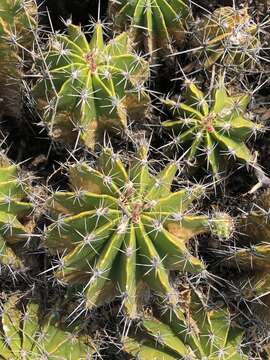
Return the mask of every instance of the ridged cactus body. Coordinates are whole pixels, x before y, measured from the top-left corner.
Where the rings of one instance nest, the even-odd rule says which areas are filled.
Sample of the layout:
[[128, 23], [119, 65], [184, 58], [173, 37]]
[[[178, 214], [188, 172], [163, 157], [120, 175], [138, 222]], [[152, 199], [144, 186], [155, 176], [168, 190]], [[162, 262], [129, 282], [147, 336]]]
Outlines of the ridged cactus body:
[[237, 10], [231, 7], [227, 6], [216, 10], [211, 14], [205, 16], [202, 20], [197, 23], [193, 33], [194, 38], [193, 43], [195, 49], [192, 54], [206, 69], [215, 64], [219, 64], [228, 67], [238, 69], [240, 66], [242, 70], [253, 68], [258, 61], [258, 56], [261, 48], [261, 44], [259, 38], [258, 27], [249, 14], [247, 8]]
[[[177, 170], [177, 163], [171, 163], [155, 176], [150, 173], [146, 147], [142, 147], [127, 171], [120, 158], [109, 149], [105, 149], [100, 156], [98, 171], [83, 163], [72, 166], [70, 170], [70, 180], [73, 192], [56, 192], [50, 205], [53, 211], [61, 216], [47, 229], [46, 244], [51, 252], [63, 252], [64, 256], [57, 272], [57, 277], [67, 282], [85, 282], [85, 292], [89, 307], [103, 303], [117, 295], [122, 296], [124, 305], [130, 316], [137, 316], [137, 303], [146, 284], [152, 289], [168, 297], [169, 302], [174, 302], [174, 291], [169, 279], [169, 270], [178, 270], [197, 273], [204, 269], [203, 263], [189, 252], [187, 246], [188, 241], [198, 234], [209, 231], [210, 222], [207, 216], [197, 216], [187, 211], [189, 206], [204, 191], [202, 186], [188, 188], [175, 192], [171, 192], [171, 185]], [[218, 219], [218, 224], [224, 220]], [[215, 220], [210, 224], [215, 225]]]
[[33, 209], [33, 205], [25, 201], [26, 196], [25, 189], [25, 185], [23, 179], [19, 177], [19, 170], [18, 166], [11, 164], [4, 158], [0, 160], [0, 264], [3, 264], [19, 266], [20, 262], [10, 247], [11, 246], [27, 240], [27, 234], [29, 229], [22, 223], [25, 216], [29, 215]]
[[122, 30], [131, 27], [131, 33], [133, 34], [135, 41], [139, 43], [139, 47], [150, 53], [150, 55], [155, 56], [158, 49], [163, 52], [172, 52], [172, 44], [180, 44], [184, 41], [185, 25], [185, 20], [189, 13], [188, 1], [183, 0], [176, 0], [172, 1], [164, 0], [111, 0], [111, 14], [112, 14], [115, 27]]
[[269, 221], [270, 199], [270, 194], [269, 190], [266, 190], [257, 197], [251, 211], [242, 217], [239, 221], [241, 226], [240, 230], [244, 244], [241, 249], [240, 245], [229, 257], [229, 264], [235, 267], [243, 274], [249, 273], [249, 285], [244, 293], [248, 296], [263, 296], [269, 294], [270, 288], [270, 278], [269, 274], [270, 266], [270, 228]]
[[261, 47], [259, 38], [258, 27], [248, 13], [248, 8], [237, 10], [231, 7], [222, 7], [215, 10], [212, 14], [205, 16], [202, 20], [197, 23], [196, 27], [193, 31], [194, 38], [193, 45], [195, 49], [193, 52], [194, 58], [198, 59], [206, 69], [217, 63], [236, 70], [240, 68], [243, 70], [252, 68], [256, 65]]
[[51, 360], [56, 359], [83, 360], [92, 359], [92, 354], [94, 353], [94, 349], [87, 345], [76, 335], [60, 329], [54, 323], [53, 315], [39, 323], [38, 312], [38, 305], [30, 302], [24, 311], [20, 311], [16, 306], [17, 297], [12, 295], [4, 305], [1, 315], [0, 350], [1, 359], [8, 360], [31, 360], [44, 359]]
[[22, 106], [21, 93], [21, 81], [23, 70], [23, 63], [29, 56], [26, 51], [32, 51], [34, 39], [34, 32], [36, 25], [36, 4], [35, 0], [2, 0], [0, 4], [0, 89], [0, 98], [2, 98], [1, 109], [0, 113], [6, 114], [6, 115], [18, 117]]
[[135, 359], [146, 360], [150, 359], [163, 360], [174, 360], [179, 359], [202, 360], [209, 359], [213, 360], [226, 359], [243, 360], [248, 358], [240, 349], [240, 345], [242, 340], [243, 332], [232, 326], [228, 309], [216, 309], [208, 310], [203, 308], [202, 304], [193, 299], [189, 313], [187, 317], [179, 310], [157, 316], [146, 316], [141, 322], [140, 329], [124, 339], [123, 349]]
[[223, 168], [225, 158], [232, 158], [248, 164], [253, 161], [253, 155], [244, 142], [252, 135], [263, 129], [261, 125], [254, 122], [247, 118], [246, 111], [250, 99], [248, 94], [241, 94], [237, 96], [230, 96], [223, 82], [221, 80], [212, 94], [204, 94], [193, 82], [189, 81], [186, 84], [186, 90], [183, 96], [183, 101], [164, 100], [165, 105], [171, 110], [173, 116], [172, 120], [165, 121], [163, 124], [166, 128], [173, 130], [178, 143], [188, 146], [186, 156], [188, 161], [195, 164], [203, 158], [206, 158], [207, 168], [211, 170], [215, 177], [225, 169]]
[[63, 35], [55, 34], [50, 39], [50, 47], [43, 53], [41, 65], [45, 74], [35, 87], [33, 93], [44, 120], [49, 126], [51, 135], [55, 138], [69, 144], [74, 143], [77, 137], [89, 147], [93, 147], [100, 131], [104, 129], [111, 131], [115, 129], [122, 129], [126, 127], [128, 116], [132, 120], [141, 119], [146, 109], [149, 100], [143, 85], [148, 76], [149, 68], [147, 62], [133, 51], [131, 41], [127, 33], [123, 33], [104, 44], [103, 25], [99, 23], [95, 25], [90, 44], [81, 28], [68, 23], [67, 28], [67, 34]]

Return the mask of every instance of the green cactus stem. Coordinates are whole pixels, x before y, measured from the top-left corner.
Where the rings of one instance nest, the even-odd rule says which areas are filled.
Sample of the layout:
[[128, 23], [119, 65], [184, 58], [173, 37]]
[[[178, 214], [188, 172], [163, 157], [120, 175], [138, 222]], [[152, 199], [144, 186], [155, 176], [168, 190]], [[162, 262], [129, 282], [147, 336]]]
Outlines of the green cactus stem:
[[240, 245], [230, 256], [228, 261], [229, 265], [235, 267], [246, 277], [246, 274], [249, 273], [249, 285], [244, 292], [247, 297], [256, 296], [263, 296], [269, 294], [270, 290], [270, 278], [269, 274], [270, 266], [270, 225], [269, 221], [270, 199], [270, 194], [269, 190], [266, 190], [257, 197], [255, 202], [251, 211], [239, 219], [239, 226], [241, 237], [243, 244], [241, 249]]
[[[84, 282], [86, 299], [90, 308], [108, 301], [118, 295], [123, 298], [124, 307], [131, 318], [137, 315], [137, 303], [146, 284], [155, 291], [168, 297], [168, 302], [175, 303], [175, 293], [169, 278], [169, 269], [197, 273], [204, 269], [203, 263], [189, 252], [187, 244], [196, 235], [210, 231], [210, 222], [207, 216], [197, 216], [187, 210], [193, 201], [204, 193], [204, 189], [201, 185], [171, 193], [171, 185], [178, 167], [175, 162], [169, 164], [159, 173], [155, 175], [150, 173], [146, 147], [141, 147], [127, 171], [118, 155], [107, 148], [101, 153], [97, 170], [84, 163], [74, 165], [70, 169], [71, 192], [56, 192], [50, 202], [53, 213], [59, 214], [58, 220], [49, 226], [46, 236], [46, 245], [52, 253], [64, 253], [63, 258], [56, 274], [59, 279], [69, 283]], [[223, 220], [219, 218], [216, 222], [217, 228]], [[215, 220], [211, 220], [211, 229], [215, 224]]]
[[32, 302], [29, 303], [24, 311], [20, 311], [15, 305], [18, 300], [17, 296], [11, 296], [4, 305], [1, 315], [0, 350], [1, 359], [8, 360], [30, 360], [45, 359], [50, 360], [57, 359], [82, 360], [93, 359], [94, 349], [84, 343], [83, 339], [76, 335], [63, 330], [56, 326], [53, 315], [39, 323], [38, 312], [38, 305]]
[[185, 20], [190, 13], [187, 0], [175, 0], [171, 1], [165, 0], [136, 0], [132, 1], [128, 0], [111, 0], [110, 13], [113, 18], [113, 22], [116, 28], [121, 30], [131, 28], [131, 33], [134, 38], [135, 42], [139, 44], [139, 47], [150, 53], [150, 55], [155, 56], [158, 49], [163, 53], [173, 52], [173, 45], [181, 45], [185, 37]]
[[33, 0], [29, 0], [25, 1], [21, 0], [2, 0], [0, 6], [0, 97], [2, 100], [0, 113], [5, 115], [17, 117], [19, 116], [22, 106], [22, 87], [21, 83], [22, 79], [24, 63], [29, 56], [28, 52], [32, 50], [34, 39], [34, 30], [36, 27], [36, 13], [37, 15], [36, 2]]
[[191, 164], [196, 165], [202, 158], [206, 160], [207, 170], [211, 171], [216, 178], [224, 170], [224, 163], [226, 163], [226, 159], [231, 158], [250, 165], [254, 159], [253, 155], [246, 145], [245, 142], [251, 135], [263, 130], [263, 126], [248, 119], [246, 110], [250, 100], [249, 94], [241, 94], [237, 96], [230, 96], [222, 79], [211, 94], [205, 94], [191, 81], [186, 82], [186, 91], [183, 96], [184, 101], [176, 101], [168, 99], [164, 100], [165, 105], [172, 111], [173, 119], [163, 122], [164, 127], [173, 130], [176, 137], [177, 143], [187, 146], [186, 158]]
[[1, 155], [0, 162], [0, 264], [7, 265], [19, 266], [20, 262], [11, 248], [13, 246], [19, 243], [27, 240], [27, 234], [30, 229], [28, 229], [25, 217], [30, 214], [33, 209], [33, 205], [25, 201], [27, 196], [25, 192], [25, 181], [20, 177], [18, 165], [9, 164], [9, 162], [5, 157]]
[[177, 311], [164, 313], [157, 316], [146, 316], [141, 320], [140, 329], [124, 339], [123, 344], [123, 349], [135, 359], [146, 360], [150, 359], [161, 360], [172, 360], [181, 359], [200, 360], [209, 359], [213, 360], [226, 359], [243, 360], [248, 358], [240, 349], [243, 333], [240, 329], [232, 326], [228, 309], [207, 309], [203, 307], [202, 303], [193, 297], [191, 307], [187, 317], [178, 309]]
[[63, 35], [56, 34], [51, 36], [49, 43], [49, 48], [43, 52], [41, 66], [44, 75], [34, 88], [33, 93], [44, 121], [48, 124], [51, 136], [56, 140], [61, 140], [67, 144], [73, 144], [79, 138], [86, 146], [93, 147], [100, 134], [105, 130], [112, 132], [116, 129], [126, 129], [128, 117], [133, 121], [143, 118], [149, 99], [143, 85], [149, 74], [149, 67], [147, 62], [133, 51], [131, 41], [127, 33], [123, 33], [104, 44], [103, 24], [96, 23], [90, 44], [81, 28], [67, 22], [67, 34]]
[[191, 55], [200, 62], [205, 68], [209, 68], [215, 64], [237, 69], [241, 68], [241, 71], [254, 68], [258, 63], [261, 46], [259, 38], [259, 29], [248, 13], [248, 8], [237, 10], [231, 7], [220, 7], [211, 14], [206, 16], [199, 21], [193, 31], [193, 42], [194, 50]]

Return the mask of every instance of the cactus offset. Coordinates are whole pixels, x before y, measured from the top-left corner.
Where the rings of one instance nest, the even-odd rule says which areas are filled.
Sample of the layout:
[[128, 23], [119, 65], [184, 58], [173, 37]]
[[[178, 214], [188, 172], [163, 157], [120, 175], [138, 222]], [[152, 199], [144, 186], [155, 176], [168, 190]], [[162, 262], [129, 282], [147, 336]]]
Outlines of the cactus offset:
[[167, 312], [163, 313], [157, 317], [153, 316], [149, 316], [142, 319], [140, 329], [123, 340], [123, 349], [134, 358], [142, 360], [154, 359], [159, 360], [164, 360], [187, 359], [193, 360], [216, 359], [226, 359], [243, 360], [248, 358], [241, 352], [240, 347], [243, 334], [238, 328], [232, 327], [228, 309], [205, 309], [197, 297], [193, 296], [188, 315], [186, 316], [179, 310], [172, 312]]
[[18, 166], [10, 164], [3, 156], [0, 160], [0, 264], [19, 266], [20, 262], [15, 255], [10, 246], [16, 245], [18, 243], [27, 240], [27, 227], [22, 224], [25, 216], [29, 215], [33, 208], [31, 204], [24, 201], [26, 195], [24, 189], [25, 188], [23, 179], [19, 178], [19, 170]]
[[94, 147], [95, 141], [99, 138], [98, 134], [104, 129], [112, 132], [114, 128], [123, 130], [127, 125], [128, 116], [133, 120], [141, 119], [146, 109], [149, 99], [144, 90], [143, 84], [148, 77], [149, 69], [148, 63], [132, 50], [131, 41], [127, 33], [123, 33], [105, 44], [103, 38], [103, 25], [99, 23], [95, 24], [92, 39], [89, 44], [81, 28], [68, 23], [67, 28], [68, 33], [64, 35], [54, 34], [50, 39], [50, 46], [42, 56], [44, 60], [43, 67], [44, 78], [33, 88], [33, 93], [45, 122], [49, 124], [51, 134], [55, 139], [59, 139], [68, 144], [74, 143], [77, 137], [89, 147]]
[[183, 95], [185, 101], [181, 102], [168, 99], [163, 101], [167, 107], [171, 109], [175, 119], [166, 121], [162, 124], [169, 129], [173, 129], [175, 133], [180, 132], [175, 140], [181, 144], [186, 144], [189, 146], [186, 156], [189, 161], [195, 163], [202, 158], [206, 158], [207, 162], [207, 168], [211, 170], [214, 176], [218, 176], [220, 172], [224, 171], [224, 158], [230, 157], [248, 164], [252, 163], [253, 159], [253, 155], [245, 144], [245, 142], [251, 135], [263, 130], [262, 126], [248, 119], [246, 115], [246, 109], [250, 100], [249, 94], [241, 94], [237, 96], [230, 96], [222, 80], [212, 94], [205, 94], [199, 90], [193, 82], [188, 81], [186, 84], [186, 91]]
[[257, 65], [259, 52], [260, 52], [261, 46], [258, 34], [258, 27], [251, 18], [246, 8], [238, 10], [228, 7], [221, 7], [213, 12], [213, 14], [205, 16], [196, 26], [193, 32], [194, 37], [193, 44], [195, 49], [192, 54], [206, 69], [217, 63], [224, 66], [243, 70], [247, 68], [252, 68]]
[[164, 0], [137, 0], [133, 1], [127, 0], [111, 0], [111, 10], [114, 20], [113, 22], [116, 28], [125, 29], [128, 23], [131, 27], [131, 32], [136, 42], [138, 42], [140, 47], [152, 55], [158, 48], [163, 52], [172, 52], [172, 43], [179, 45], [183, 43], [185, 28], [185, 20], [189, 13], [188, 1], [184, 0], [176, 0], [172, 1]]
[[[210, 222], [207, 216], [196, 216], [186, 211], [192, 201], [203, 193], [203, 186], [188, 188], [175, 192], [171, 192], [171, 185], [177, 169], [177, 163], [172, 163], [155, 176], [150, 174], [146, 148], [142, 146], [127, 172], [118, 156], [108, 149], [103, 151], [99, 159], [99, 169], [95, 170], [84, 163], [72, 166], [70, 170], [70, 180], [74, 192], [58, 192], [54, 194], [51, 206], [54, 212], [60, 214], [59, 219], [48, 228], [46, 246], [53, 252], [63, 252], [64, 256], [57, 272], [57, 277], [67, 282], [85, 282], [85, 294], [90, 307], [103, 303], [118, 295], [123, 297], [124, 306], [130, 316], [136, 316], [137, 310], [136, 302], [145, 284], [156, 291], [167, 296], [169, 302], [174, 303], [174, 291], [169, 280], [169, 270], [179, 270], [197, 273], [204, 269], [203, 263], [189, 253], [186, 243], [196, 235], [210, 230]], [[219, 218], [218, 224], [224, 220]], [[211, 227], [216, 223], [212, 220]]]
[[36, 4], [34, 0], [27, 1], [19, 0], [2, 0], [0, 6], [0, 96], [3, 100], [1, 107], [1, 112], [7, 115], [18, 117], [22, 106], [21, 95], [22, 91], [20, 81], [21, 83], [22, 73], [24, 62], [27, 57], [27, 51], [32, 50], [34, 38], [33, 32], [36, 25], [35, 19], [36, 13]]
[[55, 321], [52, 316], [39, 323], [38, 312], [38, 305], [30, 302], [24, 311], [20, 311], [15, 305], [18, 300], [17, 296], [11, 296], [4, 305], [1, 316], [0, 351], [1, 359], [7, 360], [54, 359], [84, 360], [91, 359], [95, 351], [93, 348], [85, 344], [81, 338], [75, 334], [70, 333], [55, 326]]

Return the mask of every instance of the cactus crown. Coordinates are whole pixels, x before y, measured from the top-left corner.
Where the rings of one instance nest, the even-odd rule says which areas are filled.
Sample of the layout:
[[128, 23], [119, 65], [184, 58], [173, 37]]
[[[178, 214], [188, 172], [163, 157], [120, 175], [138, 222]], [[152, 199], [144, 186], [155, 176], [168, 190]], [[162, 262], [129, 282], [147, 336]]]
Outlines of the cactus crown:
[[175, 269], [197, 273], [204, 268], [203, 264], [188, 251], [186, 243], [196, 235], [210, 230], [207, 216], [194, 216], [188, 210], [189, 205], [204, 192], [202, 185], [171, 192], [171, 185], [177, 169], [177, 164], [173, 162], [168, 165], [158, 174], [154, 176], [149, 171], [146, 147], [141, 147], [136, 158], [127, 171], [119, 157], [106, 147], [99, 159], [99, 169], [95, 170], [84, 163], [70, 167], [70, 180], [74, 192], [56, 192], [51, 203], [52, 210], [60, 215], [57, 221], [48, 227], [46, 245], [52, 251], [67, 251], [57, 272], [59, 278], [69, 282], [87, 281], [85, 288], [90, 307], [104, 302], [115, 295], [112, 288], [117, 289], [123, 297], [125, 308], [131, 316], [136, 316], [136, 302], [145, 283], [154, 290], [169, 297], [169, 301], [173, 302], [173, 289], [170, 283], [168, 270]]
[[135, 358], [142, 360], [155, 359], [159, 360], [189, 359], [187, 360], [226, 359], [244, 360], [248, 358], [242, 352], [240, 347], [243, 334], [238, 328], [232, 327], [229, 312], [227, 308], [219, 309], [205, 309], [197, 296], [193, 296], [188, 315], [185, 315], [178, 309], [173, 312], [167, 312], [157, 316], [147, 316], [141, 320], [140, 329], [124, 339], [124, 350]]
[[0, 161], [0, 249], [0, 263], [12, 265], [19, 264], [12, 250], [7, 245], [13, 245], [19, 242], [26, 240], [27, 229], [21, 222], [25, 216], [31, 212], [33, 208], [32, 204], [25, 202], [24, 199], [26, 196], [24, 189], [24, 183], [23, 179], [20, 179], [18, 166], [9, 164], [4, 157]]
[[245, 114], [250, 98], [248, 94], [243, 94], [236, 96], [230, 96], [223, 82], [219, 82], [218, 86], [212, 94], [207, 95], [200, 91], [194, 83], [190, 81], [186, 83], [186, 91], [183, 96], [185, 101], [164, 100], [165, 105], [171, 109], [175, 119], [166, 121], [162, 124], [167, 128], [180, 130], [177, 139], [178, 143], [186, 143], [190, 145], [187, 154], [187, 159], [191, 162], [198, 160], [204, 156], [207, 161], [207, 165], [216, 177], [222, 171], [224, 162], [221, 158], [230, 157], [249, 164], [253, 161], [253, 155], [243, 141], [259, 130], [263, 130], [262, 126], [248, 119]]
[[119, 1], [111, 0], [112, 4], [112, 8], [111, 11], [114, 16], [114, 24], [121, 29], [125, 28], [127, 23], [131, 22], [132, 32], [135, 38], [135, 41], [140, 43], [143, 48], [151, 54], [155, 50], [159, 48], [163, 51], [167, 49], [171, 50], [171, 42], [182, 43], [184, 36], [184, 19], [189, 15], [189, 9], [186, 0], [176, 0], [172, 1], [164, 0], [136, 0], [132, 1], [128, 0], [123, 0]]
[[68, 34], [64, 35], [57, 34], [51, 37], [50, 47], [42, 56], [45, 60], [43, 73], [45, 74], [41, 81], [36, 85], [33, 91], [39, 108], [43, 110], [44, 120], [50, 124], [51, 133], [55, 139], [60, 139], [68, 143], [73, 142], [78, 133], [85, 144], [92, 147], [96, 139], [97, 131], [103, 128], [109, 129], [125, 127], [127, 123], [127, 114], [133, 119], [142, 115], [139, 110], [138, 103], [140, 103], [140, 111], [145, 110], [145, 106], [148, 101], [148, 97], [145, 93], [143, 83], [147, 79], [149, 67], [145, 60], [133, 52], [130, 40], [127, 33], [123, 33], [104, 44], [103, 24], [96, 23], [91, 41], [89, 42], [80, 27], [67, 23]]
[[234, 67], [241, 66], [242, 69], [254, 67], [257, 62], [257, 56], [261, 46], [258, 34], [258, 28], [248, 13], [247, 8], [236, 10], [231, 7], [222, 7], [217, 9], [209, 16], [204, 17], [198, 24], [194, 32], [194, 47], [196, 48], [193, 53], [194, 57], [198, 58], [206, 69], [216, 63], [219, 63], [227, 67]]
[[38, 322], [38, 305], [34, 303], [29, 303], [24, 311], [20, 311], [15, 305], [18, 300], [17, 296], [11, 296], [8, 301], [4, 304], [1, 316], [0, 349], [1, 359], [9, 360], [52, 359], [58, 359], [81, 360], [92, 359], [92, 355], [95, 351], [91, 347], [86, 345], [79, 337], [74, 334], [64, 331], [54, 325], [55, 322], [52, 316], [41, 323]]

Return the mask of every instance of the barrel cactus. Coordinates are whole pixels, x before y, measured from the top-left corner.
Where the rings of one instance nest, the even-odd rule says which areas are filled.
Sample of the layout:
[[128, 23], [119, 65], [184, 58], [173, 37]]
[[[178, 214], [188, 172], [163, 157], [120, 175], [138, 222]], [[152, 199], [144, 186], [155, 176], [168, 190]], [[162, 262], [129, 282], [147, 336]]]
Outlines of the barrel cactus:
[[150, 315], [144, 317], [137, 331], [124, 338], [123, 345], [123, 349], [134, 359], [146, 360], [150, 359], [161, 360], [190, 359], [190, 360], [219, 359], [226, 359], [243, 360], [248, 358], [241, 350], [241, 344], [243, 332], [232, 325], [228, 308], [214, 309], [210, 309], [204, 308], [202, 304], [194, 299], [189, 314], [185, 317], [183, 313], [179, 310], [173, 312], [160, 314], [154, 316]]
[[224, 66], [243, 70], [253, 68], [258, 63], [261, 46], [259, 38], [259, 28], [250, 16], [247, 8], [237, 10], [231, 7], [222, 7], [217, 9], [211, 14], [206, 16], [196, 24], [196, 28], [193, 31], [194, 40], [193, 41], [194, 50], [191, 55], [200, 61], [206, 69], [217, 63]]
[[34, 38], [34, 31], [36, 24], [36, 5], [35, 0], [26, 1], [20, 0], [2, 0], [0, 6], [0, 90], [0, 98], [2, 98], [1, 108], [1, 112], [7, 115], [18, 117], [22, 106], [21, 96], [22, 90], [21, 82], [23, 71], [23, 62], [30, 56], [26, 53], [32, 50]]
[[9, 265], [20, 266], [20, 262], [10, 247], [14, 246], [19, 243], [27, 240], [28, 229], [25, 217], [30, 214], [33, 209], [32, 204], [26, 202], [25, 183], [24, 179], [20, 175], [18, 166], [9, 163], [6, 158], [2, 156], [0, 159], [0, 264]]
[[27, 307], [22, 312], [15, 306], [18, 300], [17, 296], [11, 296], [4, 305], [1, 315], [0, 350], [1, 359], [8, 360], [24, 360], [49, 359], [89, 360], [93, 358], [94, 348], [84, 343], [83, 339], [76, 335], [63, 330], [56, 326], [53, 316], [51, 316], [39, 323], [38, 312], [38, 305], [32, 302], [28, 303]]
[[102, 130], [125, 129], [128, 117], [133, 121], [142, 118], [149, 100], [143, 84], [148, 77], [149, 69], [148, 63], [133, 51], [131, 41], [127, 33], [122, 33], [105, 44], [103, 39], [104, 35], [103, 24], [96, 23], [90, 44], [81, 28], [67, 22], [67, 34], [63, 35], [57, 34], [51, 36], [48, 49], [42, 54], [41, 71], [43, 75], [32, 91], [44, 121], [49, 125], [50, 133], [55, 140], [61, 140], [65, 143], [72, 144], [79, 138], [86, 146], [93, 147]]
[[73, 192], [56, 192], [50, 202], [53, 213], [60, 215], [55, 223], [51, 224], [46, 233], [46, 245], [52, 253], [63, 253], [56, 275], [61, 280], [68, 283], [86, 283], [84, 288], [87, 308], [102, 304], [118, 295], [122, 297], [124, 306], [129, 316], [135, 317], [137, 313], [137, 302], [140, 302], [146, 286], [167, 297], [169, 302], [173, 304], [176, 300], [174, 290], [169, 279], [169, 270], [178, 270], [195, 273], [201, 272], [204, 268], [203, 263], [189, 252], [187, 245], [188, 241], [197, 235], [208, 231], [222, 222], [227, 226], [227, 219], [210, 219], [206, 216], [198, 216], [188, 212], [188, 208], [195, 198], [201, 196], [204, 191], [202, 185], [171, 192], [171, 187], [178, 165], [173, 161], [155, 176], [150, 173], [146, 147], [142, 146], [127, 171], [119, 156], [108, 148], [104, 149], [99, 158], [98, 171], [83, 162], [70, 167], [70, 181]]
[[207, 164], [207, 170], [210, 169], [215, 177], [218, 177], [220, 173], [224, 170], [223, 166], [226, 162], [223, 158], [232, 158], [247, 164], [251, 164], [254, 158], [252, 153], [244, 143], [251, 135], [263, 130], [263, 126], [248, 119], [246, 110], [250, 100], [249, 94], [242, 94], [235, 96], [231, 96], [225, 86], [223, 80], [219, 82], [213, 93], [205, 94], [191, 81], [186, 81], [186, 92], [183, 94], [184, 100], [183, 102], [168, 99], [164, 100], [165, 105], [172, 111], [173, 119], [164, 122], [163, 124], [167, 129], [171, 129], [177, 134], [175, 141], [180, 144], [187, 144], [187, 148], [186, 157], [189, 162], [195, 164], [202, 158], [206, 158]]
[[185, 31], [185, 20], [189, 13], [188, 1], [184, 0], [176, 0], [172, 1], [164, 0], [136, 0], [132, 1], [128, 0], [111, 0], [111, 9], [110, 11], [113, 17], [113, 22], [116, 27], [122, 30], [126, 28], [127, 30], [127, 25], [131, 26], [131, 32], [133, 35], [136, 42], [138, 42], [141, 48], [153, 55], [159, 49], [163, 51], [172, 52], [172, 44], [180, 44], [183, 42]]

